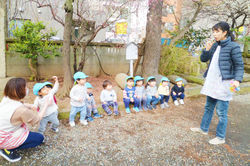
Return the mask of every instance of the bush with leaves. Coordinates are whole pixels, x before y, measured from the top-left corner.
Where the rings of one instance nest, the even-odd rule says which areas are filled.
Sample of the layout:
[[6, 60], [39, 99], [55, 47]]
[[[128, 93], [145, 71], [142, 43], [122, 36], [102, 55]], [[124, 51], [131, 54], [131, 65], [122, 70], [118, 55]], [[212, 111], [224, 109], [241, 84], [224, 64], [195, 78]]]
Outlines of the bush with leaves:
[[[50, 40], [51, 37], [56, 35], [56, 33], [52, 31], [48, 32], [44, 32], [45, 30], [45, 25], [41, 22], [34, 23], [28, 20], [29, 21], [25, 21], [21, 28], [16, 28], [12, 30], [12, 32], [14, 37], [14, 41], [15, 42], [10, 45], [10, 49], [15, 52], [20, 53], [21, 56], [28, 59], [30, 69], [32, 74], [30, 78], [32, 80], [38, 80], [40, 79], [39, 75], [37, 71], [37, 67], [38, 57], [40, 56], [44, 58], [50, 58], [54, 56], [58, 56], [59, 54], [58, 50], [60, 46], [55, 44], [54, 42]], [[13, 27], [13, 23], [11, 23], [11, 27]]]

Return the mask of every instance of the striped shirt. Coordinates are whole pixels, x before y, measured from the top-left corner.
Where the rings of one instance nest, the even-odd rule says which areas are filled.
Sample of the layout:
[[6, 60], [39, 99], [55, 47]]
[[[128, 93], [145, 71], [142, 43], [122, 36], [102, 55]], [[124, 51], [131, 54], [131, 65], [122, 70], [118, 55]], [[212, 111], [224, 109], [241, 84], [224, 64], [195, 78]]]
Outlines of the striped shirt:
[[16, 148], [20, 146], [24, 143], [27, 138], [29, 134], [29, 131], [25, 124], [17, 125], [15, 126], [11, 124], [10, 120], [16, 109], [23, 105], [21, 102], [10, 99], [8, 97], [4, 97], [1, 102], [0, 105], [0, 149], [12, 149]]

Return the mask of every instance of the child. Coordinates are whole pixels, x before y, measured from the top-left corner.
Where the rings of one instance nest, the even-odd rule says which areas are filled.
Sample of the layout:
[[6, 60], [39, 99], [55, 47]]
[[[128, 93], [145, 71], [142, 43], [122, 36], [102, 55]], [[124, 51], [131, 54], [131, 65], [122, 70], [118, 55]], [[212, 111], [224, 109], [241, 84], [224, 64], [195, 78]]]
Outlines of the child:
[[139, 110], [142, 111], [142, 104], [143, 102], [143, 107], [145, 111], [147, 110], [146, 103], [147, 100], [146, 99], [145, 87], [143, 85], [144, 78], [140, 77], [142, 76], [137, 76], [134, 78], [135, 84], [135, 92], [137, 95], [137, 97], [139, 101], [138, 100], [139, 104]]
[[69, 119], [69, 123], [71, 127], [73, 127], [75, 126], [75, 122], [74, 120], [77, 113], [80, 112], [80, 123], [84, 125], [87, 125], [88, 123], [86, 119], [87, 110], [86, 109], [86, 100], [88, 96], [87, 93], [86, 86], [85, 88], [86, 78], [89, 77], [82, 72], [78, 72], [74, 74], [75, 85], [73, 87], [70, 92], [70, 96], [71, 100], [70, 99], [71, 109]]
[[52, 101], [51, 105], [49, 105], [41, 121], [40, 120], [40, 125], [38, 131], [39, 133], [44, 134], [48, 122], [52, 122], [51, 127], [52, 131], [57, 132], [59, 131], [58, 126], [59, 126], [58, 113], [58, 107], [56, 103], [54, 102], [53, 97], [58, 90], [59, 86], [58, 78], [55, 76], [51, 77], [54, 79], [55, 83], [53, 88], [47, 88], [48, 82], [40, 83], [36, 83], [33, 88], [33, 93], [37, 96], [34, 102], [34, 109], [37, 110], [42, 110], [46, 101], [50, 100]]
[[112, 87], [112, 83], [108, 80], [106, 80], [103, 82], [103, 86], [104, 90], [102, 90], [100, 97], [100, 101], [101, 99], [102, 106], [104, 110], [109, 116], [112, 115], [112, 111], [110, 110], [109, 106], [112, 106], [114, 109], [114, 113], [115, 115], [119, 115], [117, 99], [117, 96], [115, 92]]
[[[183, 82], [182, 78], [177, 78], [176, 80], [176, 84], [172, 87], [171, 91], [171, 95], [175, 105], [178, 106], [179, 104], [180, 101], [180, 105], [181, 104], [184, 104], [184, 99], [185, 95], [184, 94], [184, 89]], [[177, 99], [177, 98], [181, 98], [180, 99], [179, 103]]]
[[89, 122], [93, 121], [92, 114], [93, 112], [93, 117], [96, 118], [100, 118], [102, 117], [98, 112], [94, 97], [92, 91], [93, 87], [90, 83], [86, 82], [85, 85], [87, 89], [87, 91], [88, 97], [86, 103], [87, 101], [87, 113], [86, 120]]
[[[159, 94], [158, 93], [156, 85], [156, 81], [155, 77], [151, 76], [149, 78], [148, 76], [146, 87], [147, 104], [147, 108], [150, 110], [154, 109], [152, 108], [156, 109], [156, 104], [159, 102], [160, 98]], [[151, 104], [152, 102], [152, 106]]]
[[132, 76], [128, 76], [126, 79], [126, 86], [123, 92], [123, 100], [125, 105], [126, 113], [131, 113], [129, 106], [130, 104], [134, 104], [133, 110], [136, 112], [139, 112], [138, 106], [139, 104], [139, 99], [137, 97], [136, 92], [135, 94], [134, 80]]
[[160, 96], [161, 97], [160, 102], [161, 109], [163, 109], [170, 106], [168, 104], [170, 94], [169, 81], [170, 81], [167, 77], [163, 77], [161, 80], [161, 82], [158, 88], [158, 92]]

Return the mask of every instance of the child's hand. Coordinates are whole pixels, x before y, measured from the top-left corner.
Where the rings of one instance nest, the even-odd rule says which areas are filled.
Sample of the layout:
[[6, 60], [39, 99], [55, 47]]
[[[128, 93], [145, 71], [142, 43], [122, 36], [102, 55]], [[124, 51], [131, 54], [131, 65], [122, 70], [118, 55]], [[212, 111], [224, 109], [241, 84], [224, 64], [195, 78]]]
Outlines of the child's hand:
[[179, 95], [183, 94], [181, 93], [181, 92], [177, 94]]
[[174, 93], [173, 91], [173, 95], [176, 95], [175, 91]]
[[92, 100], [91, 99], [88, 95], [87, 98], [88, 100]]
[[154, 96], [157, 98], [160, 96], [157, 94]]
[[129, 100], [132, 102], [134, 102], [134, 99], [132, 98]]
[[103, 104], [108, 104], [105, 102], [103, 102]]
[[58, 81], [58, 80], [57, 76], [53, 76], [52, 78], [54, 81]]

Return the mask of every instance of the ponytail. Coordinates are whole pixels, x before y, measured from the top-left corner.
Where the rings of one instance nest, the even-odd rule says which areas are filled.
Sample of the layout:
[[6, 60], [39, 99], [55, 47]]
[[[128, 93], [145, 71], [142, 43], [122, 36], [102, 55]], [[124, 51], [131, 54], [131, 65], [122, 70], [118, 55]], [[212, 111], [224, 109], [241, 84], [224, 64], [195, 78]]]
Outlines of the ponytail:
[[234, 41], [235, 39], [235, 37], [232, 31], [230, 29], [227, 34], [227, 36], [231, 37], [231, 41]]

